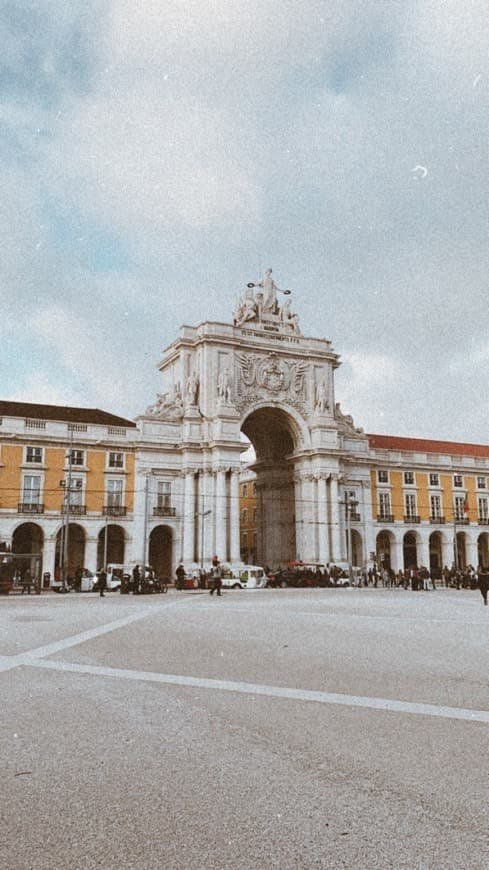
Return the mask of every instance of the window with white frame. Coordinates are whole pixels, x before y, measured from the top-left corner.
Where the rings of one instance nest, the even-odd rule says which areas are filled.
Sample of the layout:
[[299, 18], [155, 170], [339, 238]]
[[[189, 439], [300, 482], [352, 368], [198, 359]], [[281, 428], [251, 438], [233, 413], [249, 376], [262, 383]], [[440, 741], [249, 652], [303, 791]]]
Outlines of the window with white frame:
[[416, 516], [416, 497], [415, 493], [405, 493], [404, 495], [405, 515], [407, 518], [412, 519]]
[[391, 514], [390, 497], [390, 493], [379, 493], [379, 516], [383, 519], [389, 518]]
[[245, 550], [248, 546], [248, 537], [247, 533], [244, 533], [242, 537], [242, 545]]
[[71, 449], [69, 455], [69, 461], [72, 466], [84, 466], [84, 451], [76, 449]]
[[41, 503], [41, 475], [25, 475], [23, 482], [23, 495], [22, 500], [24, 504], [37, 505]]
[[257, 510], [255, 507], [253, 510], [253, 523], [256, 524], [257, 518]]
[[463, 487], [463, 476], [459, 474], [455, 474], [453, 477], [453, 486], [457, 488], [459, 488]]
[[256, 483], [253, 483], [252, 490], [252, 495], [255, 496], [256, 496]]
[[[71, 506], [83, 505], [83, 478], [81, 477], [72, 476], [68, 493], [68, 501]], [[65, 486], [68, 487], [68, 481], [66, 481]]]
[[242, 521], [243, 523], [247, 523], [248, 521], [248, 511], [247, 509], [243, 509], [242, 514]]
[[486, 523], [489, 519], [489, 502], [488, 497], [478, 497], [478, 519]]
[[120, 479], [109, 479], [107, 482], [107, 506], [112, 507], [121, 507], [123, 503], [123, 491], [124, 481]]
[[413, 485], [415, 482], [414, 472], [410, 471], [405, 471], [404, 474], [404, 484], [407, 485]]
[[442, 515], [441, 512], [441, 497], [438, 495], [430, 495], [430, 516], [434, 519], [440, 519]]
[[460, 521], [464, 519], [465, 496], [460, 495], [454, 497], [454, 515], [456, 520]]
[[42, 447], [32, 446], [26, 446], [26, 463], [42, 463], [43, 457], [43, 451]]
[[242, 491], [242, 495], [245, 499], [248, 495], [248, 486], [247, 484], [243, 484]]
[[486, 483], [487, 485], [486, 478], [484, 477], [478, 476], [477, 479], [477, 488], [480, 489], [486, 489]]
[[389, 481], [389, 474], [387, 470], [379, 469], [377, 473], [377, 479], [379, 483], [388, 483]]
[[432, 487], [438, 487], [440, 484], [439, 474], [437, 473], [430, 473], [429, 478], [429, 485]]
[[171, 508], [171, 481], [157, 481], [157, 507], [162, 509]]
[[121, 452], [109, 452], [108, 463], [108, 468], [124, 468], [124, 454]]

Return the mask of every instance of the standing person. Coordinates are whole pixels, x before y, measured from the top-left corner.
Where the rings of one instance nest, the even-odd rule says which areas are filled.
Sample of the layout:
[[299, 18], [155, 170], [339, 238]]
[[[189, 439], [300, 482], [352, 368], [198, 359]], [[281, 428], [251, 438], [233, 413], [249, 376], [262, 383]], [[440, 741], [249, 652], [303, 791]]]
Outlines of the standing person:
[[483, 600], [484, 605], [487, 606], [488, 602], [489, 580], [489, 568], [484, 568], [480, 567], [478, 574], [478, 586], [480, 590]]
[[104, 597], [104, 590], [106, 589], [107, 581], [107, 574], [105, 568], [104, 568], [100, 571], [99, 578], [99, 593], [100, 597]]
[[140, 576], [139, 565], [135, 565], [132, 572], [132, 588], [133, 594], [138, 594], [139, 592]]
[[210, 584], [209, 593], [211, 596], [216, 590], [217, 596], [221, 596], [222, 580], [222, 572], [218, 557], [214, 556], [212, 561], [211, 580]]
[[176, 586], [177, 590], [183, 590], [184, 586], [185, 570], [183, 564], [179, 564], [176, 570]]
[[26, 588], [29, 595], [31, 591], [32, 579], [30, 571], [28, 567], [25, 572], [24, 576], [22, 580], [22, 590], [21, 594], [24, 594], [24, 590], [25, 592]]

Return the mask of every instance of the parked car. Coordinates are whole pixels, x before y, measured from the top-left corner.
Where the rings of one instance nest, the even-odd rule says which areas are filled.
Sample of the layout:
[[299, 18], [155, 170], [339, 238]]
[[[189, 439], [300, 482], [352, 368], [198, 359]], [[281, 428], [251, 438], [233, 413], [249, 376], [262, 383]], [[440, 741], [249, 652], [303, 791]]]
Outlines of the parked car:
[[261, 566], [248, 565], [235, 568], [228, 566], [223, 566], [222, 575], [222, 584], [223, 588], [245, 589], [255, 588], [264, 588], [267, 584], [267, 578], [264, 570]]
[[328, 572], [324, 564], [313, 562], [292, 561], [288, 563], [286, 568], [270, 573], [268, 577], [268, 586], [275, 588], [297, 587], [301, 588], [312, 587], [325, 587], [332, 585], [330, 581]]
[[345, 588], [354, 585], [360, 585], [362, 574], [362, 569], [357, 566], [352, 566], [352, 573], [353, 583], [350, 578], [349, 565], [345, 562], [338, 562], [340, 563], [331, 564], [329, 568], [332, 585], [341, 588]]

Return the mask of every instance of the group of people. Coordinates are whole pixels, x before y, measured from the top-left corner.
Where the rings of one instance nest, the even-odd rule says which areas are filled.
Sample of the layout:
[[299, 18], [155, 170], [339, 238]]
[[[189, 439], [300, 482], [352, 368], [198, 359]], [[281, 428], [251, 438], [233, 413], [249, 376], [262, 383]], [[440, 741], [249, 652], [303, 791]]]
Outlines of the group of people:
[[192, 589], [197, 584], [200, 589], [207, 589], [212, 596], [215, 591], [217, 596], [221, 596], [222, 584], [222, 570], [220, 562], [216, 554], [212, 560], [212, 564], [210, 572], [206, 572], [202, 570], [199, 571], [197, 576], [187, 577], [183, 564], [179, 564], [176, 570], [175, 588], [178, 590], [183, 590], [188, 582]]
[[485, 604], [487, 606], [489, 586], [489, 569], [479, 565], [476, 570], [471, 564], [463, 568], [445, 566], [442, 570], [430, 570], [425, 566], [395, 572], [392, 568], [374, 566], [363, 573], [359, 585], [376, 587], [410, 589], [414, 591], [435, 591], [438, 583], [441, 587], [460, 589], [480, 589]]

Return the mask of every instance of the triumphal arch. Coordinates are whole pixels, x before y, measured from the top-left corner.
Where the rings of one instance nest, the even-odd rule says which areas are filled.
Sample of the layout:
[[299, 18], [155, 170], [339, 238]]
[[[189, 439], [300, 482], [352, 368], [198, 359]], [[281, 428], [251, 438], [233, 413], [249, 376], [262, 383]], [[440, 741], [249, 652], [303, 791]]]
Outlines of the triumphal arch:
[[334, 376], [340, 361], [329, 340], [302, 335], [298, 315], [292, 308], [292, 293], [278, 289], [269, 268], [260, 282], [248, 285], [238, 300], [229, 323], [207, 321], [197, 326], [183, 326], [177, 339], [164, 351], [160, 366], [164, 385], [156, 400], [137, 421], [140, 431], [135, 539], [149, 541], [149, 559], [161, 562], [161, 548], [166, 548], [165, 560], [172, 571], [180, 560], [189, 568], [208, 566], [214, 553], [223, 561], [240, 563], [240, 477], [248, 439], [254, 449], [253, 470], [256, 475], [257, 515], [257, 551], [260, 564], [276, 567], [294, 559], [334, 562], [346, 559], [346, 515], [344, 503], [352, 489], [356, 495], [356, 534], [362, 560], [370, 547], [367, 518], [370, 514], [370, 485], [367, 437], [340, 408], [335, 399]]

